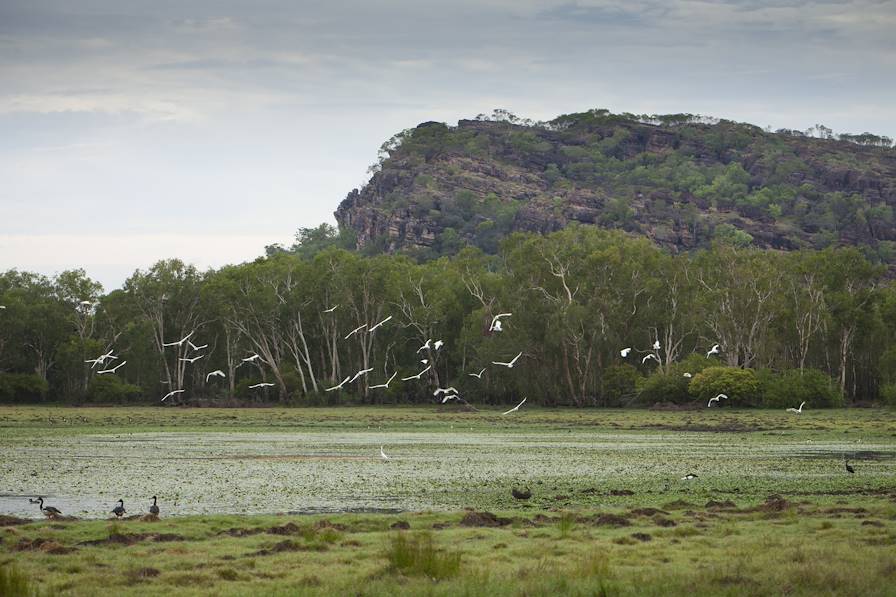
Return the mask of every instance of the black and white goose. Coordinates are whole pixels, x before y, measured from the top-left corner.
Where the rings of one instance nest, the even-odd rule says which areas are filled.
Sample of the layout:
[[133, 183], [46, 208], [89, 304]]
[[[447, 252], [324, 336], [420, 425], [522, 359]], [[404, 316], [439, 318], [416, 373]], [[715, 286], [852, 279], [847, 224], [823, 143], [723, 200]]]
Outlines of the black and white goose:
[[44, 506], [44, 501], [42, 497], [39, 497], [37, 502], [42, 513], [49, 518], [55, 518], [61, 515], [63, 513], [56, 508], [52, 506]]
[[149, 513], [153, 515], [158, 516], [160, 512], [160, 510], [157, 504], [157, 496], [152, 496], [153, 502], [149, 509]]
[[121, 518], [126, 512], [122, 499], [120, 499], [117, 506], [111, 511], [117, 518]]

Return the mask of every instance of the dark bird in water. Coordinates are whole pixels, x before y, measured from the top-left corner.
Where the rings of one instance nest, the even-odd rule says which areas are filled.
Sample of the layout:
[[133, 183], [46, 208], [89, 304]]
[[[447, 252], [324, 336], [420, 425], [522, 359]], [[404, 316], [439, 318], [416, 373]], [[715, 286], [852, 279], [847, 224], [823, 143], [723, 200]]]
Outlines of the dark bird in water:
[[692, 480], [698, 478], [698, 477], [696, 474], [690, 473], [681, 478], [681, 480]]
[[124, 515], [126, 511], [123, 504], [123, 500], [120, 499], [118, 502], [119, 505], [114, 508], [112, 512], [115, 516], [119, 518]]
[[159, 507], [157, 505], [157, 496], [153, 496], [152, 498], [154, 503], [150, 506], [149, 511], [150, 514], [157, 516], [159, 515], [160, 511]]
[[56, 508], [51, 506], [44, 506], [44, 501], [42, 497], [39, 497], [37, 501], [39, 507], [43, 514], [49, 518], [55, 518], [63, 513]]
[[847, 459], [844, 459], [845, 467], [847, 472], [851, 474], [854, 474], [855, 472], [854, 468], [849, 464]]
[[522, 500], [526, 500], [530, 499], [532, 495], [530, 490], [527, 486], [527, 488], [520, 490], [516, 488], [512, 488], [511, 494], [515, 499]]

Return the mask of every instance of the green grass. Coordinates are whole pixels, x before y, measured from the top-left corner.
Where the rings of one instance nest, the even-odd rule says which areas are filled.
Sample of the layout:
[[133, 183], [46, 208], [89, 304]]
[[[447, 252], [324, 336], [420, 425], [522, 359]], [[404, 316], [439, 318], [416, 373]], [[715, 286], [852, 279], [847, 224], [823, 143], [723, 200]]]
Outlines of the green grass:
[[[473, 413], [416, 408], [193, 410], [0, 408], [0, 488], [23, 497], [0, 496], [0, 514], [38, 514], [24, 496], [41, 493], [61, 504], [96, 503], [97, 520], [89, 512], [72, 521], [0, 522], [0, 584], [0, 595], [119, 595], [458, 595], [896, 595], [896, 415], [886, 410], [815, 411], [798, 417], [770, 411], [693, 412], [530, 410], [508, 419], [492, 411]], [[139, 514], [148, 506], [147, 491], [160, 495], [161, 521], [108, 520], [108, 511], [121, 493], [130, 513]], [[341, 502], [405, 510], [393, 513], [335, 512], [307, 515], [277, 514], [318, 504], [330, 509]], [[464, 508], [494, 511], [501, 526], [465, 526], [461, 521], [492, 519], [468, 515]], [[521, 502], [509, 496], [512, 486], [530, 486], [533, 498]], [[858, 472], [849, 476], [842, 468], [842, 454], [850, 454]], [[394, 460], [383, 463], [377, 455], [382, 442]], [[685, 472], [698, 472], [697, 481], [680, 481]]]

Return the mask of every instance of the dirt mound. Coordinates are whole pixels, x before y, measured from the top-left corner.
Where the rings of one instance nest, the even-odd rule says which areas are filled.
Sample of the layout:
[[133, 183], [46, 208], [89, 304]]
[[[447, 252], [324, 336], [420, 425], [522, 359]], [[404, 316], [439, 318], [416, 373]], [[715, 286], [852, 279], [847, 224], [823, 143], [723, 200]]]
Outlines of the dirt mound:
[[885, 526], [883, 522], [876, 520], [866, 520], [861, 523], [861, 526], [884, 527]]
[[217, 535], [228, 535], [234, 537], [243, 537], [256, 535], [261, 533], [264, 529], [256, 528], [232, 528], [221, 531]]
[[756, 507], [756, 510], [764, 512], [781, 512], [789, 508], [791, 504], [784, 498], [778, 495], [771, 495], [766, 498], [766, 502]]
[[705, 504], [705, 509], [733, 509], [737, 507], [736, 504], [729, 500], [722, 501], [710, 500]]
[[265, 556], [279, 553], [300, 551], [304, 549], [302, 546], [290, 540], [284, 540], [267, 549], [263, 549], [253, 553], [250, 555], [259, 556]]
[[511, 524], [511, 519], [497, 517], [495, 514], [483, 511], [484, 512], [469, 511], [464, 516], [460, 522], [460, 526], [475, 527], [496, 527], [505, 526]]
[[175, 534], [145, 533], [130, 534], [112, 533], [107, 538], [81, 542], [79, 545], [132, 545], [147, 540], [157, 542], [184, 541], [185, 537]]
[[646, 533], [642, 533], [638, 532], [640, 533], [634, 533], [630, 536], [635, 539], [642, 542], [647, 542], [652, 540], [652, 536]]
[[657, 516], [652, 520], [657, 526], [664, 527], [673, 527], [678, 526], [676, 522], [670, 519], [661, 516]]
[[533, 518], [531, 522], [537, 526], [553, 524], [558, 519], [547, 516], [543, 514], [536, 514]]
[[274, 526], [265, 531], [270, 534], [279, 535], [291, 535], [299, 533], [301, 531], [301, 527], [291, 522], [290, 522], [280, 526]]
[[592, 520], [593, 524], [600, 526], [610, 526], [619, 527], [630, 526], [631, 523], [627, 517], [613, 514], [601, 514]]
[[631, 496], [636, 494], [633, 491], [625, 489], [621, 489], [617, 490], [613, 489], [615, 490], [610, 490], [609, 495], [614, 496]]
[[134, 581], [138, 582], [142, 580], [159, 576], [162, 573], [157, 569], [149, 567], [145, 567], [133, 570], [132, 570], [127, 573], [128, 578]]
[[669, 512], [650, 507], [643, 508], [638, 508], [630, 510], [629, 515], [632, 516], [644, 516], [649, 517], [654, 516], [658, 514], [668, 515]]
[[683, 500], [676, 500], [663, 505], [664, 510], [680, 510], [696, 508], [696, 504], [691, 503]]
[[845, 507], [835, 507], [824, 510], [824, 513], [829, 514], [839, 514], [843, 513], [860, 514], [866, 514], [867, 510], [863, 508], [859, 507], [855, 508]]
[[395, 530], [410, 530], [410, 524], [405, 521], [397, 521], [390, 525], [390, 529]]
[[344, 532], [346, 530], [346, 526], [341, 524], [331, 522], [325, 519], [316, 522], [312, 526], [313, 529], [317, 531], [330, 529], [331, 530], [335, 530], [340, 532]]
[[66, 547], [54, 541], [40, 538], [31, 540], [23, 539], [12, 548], [16, 551], [39, 551], [53, 555], [64, 555], [76, 551], [75, 548]]
[[27, 524], [33, 521], [28, 519], [20, 518], [13, 516], [4, 515], [0, 515], [0, 527], [14, 526], [18, 525]]

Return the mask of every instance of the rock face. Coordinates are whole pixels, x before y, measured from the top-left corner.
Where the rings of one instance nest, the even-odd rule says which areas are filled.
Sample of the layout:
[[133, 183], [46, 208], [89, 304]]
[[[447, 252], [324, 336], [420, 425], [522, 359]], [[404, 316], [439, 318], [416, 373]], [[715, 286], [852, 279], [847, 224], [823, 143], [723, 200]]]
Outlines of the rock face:
[[334, 213], [340, 226], [355, 232], [359, 249], [389, 252], [408, 250], [442, 255], [472, 244], [493, 252], [504, 235], [516, 231], [547, 233], [575, 223], [622, 229], [645, 236], [674, 251], [706, 246], [719, 236], [738, 243], [783, 250], [826, 246], [833, 243], [867, 245], [887, 262], [896, 259], [896, 149], [767, 132], [750, 125], [722, 121], [716, 124], [683, 123], [665, 126], [644, 123], [635, 119], [594, 112], [560, 117], [550, 123], [531, 126], [484, 120], [461, 120], [455, 128], [429, 121], [401, 134], [364, 188], [352, 190]]

